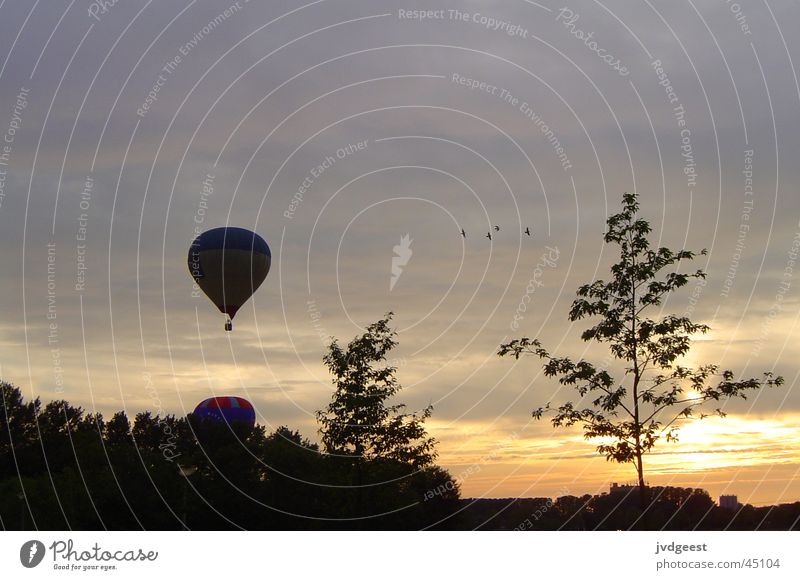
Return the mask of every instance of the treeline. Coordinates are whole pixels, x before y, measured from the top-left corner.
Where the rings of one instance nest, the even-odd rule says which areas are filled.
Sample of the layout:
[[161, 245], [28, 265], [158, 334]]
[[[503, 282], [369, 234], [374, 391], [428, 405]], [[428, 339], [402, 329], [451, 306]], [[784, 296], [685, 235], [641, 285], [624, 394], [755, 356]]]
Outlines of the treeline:
[[[27, 402], [18, 388], [0, 381], [0, 525], [3, 529], [148, 530], [195, 529], [199, 530], [452, 529], [540, 530], [649, 529], [796, 529], [800, 515], [800, 503], [767, 508], [745, 507], [733, 513], [719, 509], [704, 490], [636, 487], [636, 493], [550, 499], [461, 500], [458, 482], [437, 464], [436, 440], [429, 436], [424, 425], [434, 409], [410, 412], [394, 399], [401, 389], [387, 355], [397, 344], [390, 313], [343, 346], [334, 338], [322, 360], [332, 375], [333, 391], [329, 405], [316, 413], [320, 445], [284, 425], [269, 434], [263, 426], [243, 422], [229, 423], [196, 417], [156, 416], [144, 411], [130, 419], [123, 410], [108, 418], [60, 400], [43, 405], [38, 398]], [[560, 366], [570, 366], [570, 359], [558, 359]], [[616, 460], [630, 462], [635, 455]]]
[[693, 488], [665, 487], [647, 487], [646, 509], [642, 511], [637, 488], [631, 493], [572, 496], [563, 496], [556, 499], [545, 498], [469, 499], [459, 500], [459, 520], [464, 529], [493, 530], [567, 530], [576, 531], [599, 530], [702, 530], [709, 531], [732, 530], [773, 530], [783, 531], [800, 529], [800, 502], [762, 507], [745, 505], [736, 510], [725, 509], [718, 507], [705, 490]]
[[232, 425], [172, 416], [158, 417], [148, 412], [138, 413], [131, 421], [122, 410], [108, 419], [62, 401], [25, 401], [18, 387], [0, 382], [0, 524], [4, 530], [34, 529], [113, 530], [233, 530], [238, 529], [315, 530], [380, 529], [495, 530], [618, 530], [622, 529], [717, 530], [788, 530], [800, 528], [800, 503], [734, 510], [720, 509], [704, 490], [667, 487], [648, 487], [647, 510], [641, 510], [638, 492], [546, 498], [459, 499], [459, 487], [447, 471], [432, 464], [421, 468], [396, 459], [359, 457], [325, 452], [296, 431], [283, 426], [268, 434], [262, 426]]
[[[19, 389], [1, 382], [2, 402], [0, 409], [0, 519], [3, 529], [147, 530], [174, 530], [186, 527], [199, 530], [258, 529], [418, 529], [434, 524], [446, 514], [458, 493], [446, 471], [432, 465], [420, 469], [395, 459], [366, 459], [322, 453], [317, 446], [286, 426], [268, 434], [262, 426], [232, 425], [172, 416], [158, 417], [143, 411], [130, 420], [122, 410], [108, 419], [61, 400], [42, 405], [39, 400], [25, 401]], [[443, 485], [454, 491], [424, 502], [426, 491]]]

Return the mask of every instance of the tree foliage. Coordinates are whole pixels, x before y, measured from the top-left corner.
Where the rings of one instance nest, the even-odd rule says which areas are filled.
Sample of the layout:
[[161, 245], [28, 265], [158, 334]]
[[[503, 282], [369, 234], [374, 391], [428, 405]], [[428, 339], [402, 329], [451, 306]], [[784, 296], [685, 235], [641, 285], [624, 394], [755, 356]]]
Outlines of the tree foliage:
[[735, 397], [745, 399], [751, 391], [783, 384], [783, 378], [767, 372], [760, 378], [738, 379], [731, 370], [720, 371], [716, 364], [707, 364], [692, 368], [677, 363], [689, 352], [693, 335], [706, 333], [710, 327], [692, 321], [689, 317], [661, 313], [665, 298], [694, 279], [706, 278], [703, 269], [682, 274], [679, 270], [682, 263], [693, 260], [697, 254], [688, 250], [674, 251], [664, 247], [652, 248], [649, 241], [650, 224], [637, 216], [639, 205], [636, 194], [626, 193], [622, 201], [622, 211], [608, 218], [604, 242], [619, 247], [619, 260], [612, 266], [609, 279], [593, 281], [580, 287], [568, 315], [571, 322], [593, 317], [596, 323], [581, 334], [582, 341], [605, 344], [615, 359], [623, 362], [625, 375], [619, 381], [604, 368], [586, 360], [555, 356], [548, 352], [538, 339], [523, 337], [501, 345], [498, 354], [504, 356], [534, 355], [544, 360], [544, 374], [549, 377], [558, 377], [561, 384], [574, 388], [580, 400], [566, 402], [553, 409], [549, 403], [532, 413], [538, 419], [551, 412], [554, 427], [581, 426], [586, 439], [602, 439], [596, 450], [609, 460], [635, 464], [640, 488], [645, 487], [643, 457], [661, 440], [676, 442], [681, 422], [691, 418], [705, 418], [703, 408], [712, 407], [711, 414], [725, 416], [720, 404]]
[[323, 361], [332, 373], [335, 388], [329, 407], [317, 413], [323, 445], [326, 452], [338, 455], [350, 455], [370, 460], [386, 459], [406, 464], [416, 468], [424, 468], [432, 465], [436, 458], [435, 439], [428, 437], [424, 425], [425, 420], [431, 416], [431, 405], [419, 413], [406, 413], [404, 404], [393, 404], [388, 401], [402, 388], [395, 377], [396, 367], [386, 364], [387, 353], [396, 346], [396, 332], [390, 328], [391, 312], [382, 319], [368, 326], [364, 333], [350, 341], [344, 348], [334, 339]]
[[[381, 409], [354, 411], [354, 417], [379, 417], [380, 428], [371, 429], [364, 439], [353, 438], [365, 451], [358, 459], [359, 486], [353, 484], [353, 455], [341, 456], [322, 452], [318, 445], [285, 425], [268, 434], [263, 426], [240, 423], [229, 425], [193, 417], [160, 416], [144, 410], [130, 419], [124, 411], [115, 412], [109, 420], [62, 400], [42, 404], [40, 400], [26, 401], [18, 387], [0, 381], [0, 529], [148, 530], [191, 529], [422, 529], [447, 517], [459, 491], [448, 472], [434, 465], [433, 440], [425, 436], [421, 417], [405, 414], [401, 405], [386, 405]], [[366, 400], [383, 404], [383, 398], [355, 399], [350, 402]], [[393, 395], [399, 387], [387, 376], [391, 391]], [[429, 494], [440, 487], [450, 490], [447, 494]], [[350, 378], [371, 376], [367, 370]], [[383, 325], [379, 325], [386, 337], [392, 333]], [[338, 448], [355, 452], [355, 446]], [[384, 392], [367, 387], [370, 393]]]

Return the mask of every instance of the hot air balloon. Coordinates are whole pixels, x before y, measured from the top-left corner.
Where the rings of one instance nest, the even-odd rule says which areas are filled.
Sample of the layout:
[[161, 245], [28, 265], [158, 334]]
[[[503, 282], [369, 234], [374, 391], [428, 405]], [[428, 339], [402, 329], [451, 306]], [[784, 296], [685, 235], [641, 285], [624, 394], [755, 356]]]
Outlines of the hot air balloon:
[[241, 422], [253, 427], [255, 424], [255, 411], [251, 403], [244, 398], [233, 396], [226, 396], [222, 397], [213, 397], [205, 400], [198, 404], [193, 413], [195, 417], [201, 420], [205, 420], [209, 419], [230, 424], [237, 422]]
[[189, 250], [188, 261], [189, 270], [198, 285], [220, 311], [228, 316], [225, 326], [226, 331], [232, 330], [232, 320], [240, 308], [260, 286], [268, 274], [271, 263], [271, 251], [265, 240], [254, 232], [239, 227], [220, 227], [201, 233], [192, 243]]

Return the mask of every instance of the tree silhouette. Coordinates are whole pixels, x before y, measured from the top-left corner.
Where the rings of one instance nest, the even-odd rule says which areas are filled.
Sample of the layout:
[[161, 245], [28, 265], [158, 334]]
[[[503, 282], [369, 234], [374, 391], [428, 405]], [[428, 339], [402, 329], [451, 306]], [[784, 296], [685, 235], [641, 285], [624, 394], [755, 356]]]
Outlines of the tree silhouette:
[[[607, 370], [588, 361], [552, 356], [537, 339], [521, 338], [500, 346], [499, 356], [531, 354], [545, 360], [545, 376], [558, 377], [561, 384], [573, 387], [580, 397], [579, 402], [567, 402], [554, 409], [548, 404], [534, 411], [533, 416], [539, 420], [546, 412], [553, 411], [552, 424], [556, 427], [582, 426], [585, 439], [603, 438], [609, 441], [598, 445], [597, 450], [609, 460], [635, 464], [642, 503], [645, 497], [643, 456], [652, 450], [662, 436], [669, 442], [676, 442], [680, 421], [693, 417], [693, 411], [708, 404], [738, 397], [744, 399], [749, 391], [783, 384], [783, 378], [767, 372], [762, 379], [737, 379], [730, 369], [719, 373], [717, 365], [709, 364], [691, 368], [677, 364], [678, 359], [689, 352], [692, 335], [709, 331], [708, 325], [694, 323], [687, 317], [670, 314], [650, 319], [646, 314], [660, 307], [668, 294], [684, 286], [691, 278], [704, 278], [706, 272], [678, 273], [680, 262], [694, 259], [695, 252], [684, 250], [675, 252], [667, 248], [651, 249], [648, 236], [652, 229], [646, 220], [637, 218], [639, 206], [636, 194], [626, 193], [623, 197], [623, 211], [608, 218], [605, 243], [619, 245], [619, 261], [612, 266], [610, 281], [598, 280], [579, 287], [568, 317], [570, 321], [599, 316], [600, 321], [582, 333], [582, 341], [606, 344], [614, 358], [626, 364], [623, 381], [616, 381]], [[724, 417], [723, 411], [717, 407], [712, 413]]]
[[432, 465], [436, 457], [434, 439], [427, 436], [423, 423], [431, 415], [432, 407], [428, 407], [420, 413], [404, 413], [405, 404], [389, 404], [388, 402], [401, 388], [395, 377], [396, 367], [385, 364], [387, 353], [397, 345], [395, 332], [389, 326], [393, 313], [389, 312], [384, 318], [368, 326], [364, 334], [355, 338], [344, 349], [333, 339], [323, 360], [333, 375], [335, 390], [327, 410], [317, 412], [324, 449], [328, 454], [349, 455], [369, 460], [388, 459], [407, 464], [418, 469]]
[[[432, 471], [436, 456], [434, 439], [427, 436], [424, 423], [433, 410], [430, 406], [418, 414], [404, 412], [406, 405], [389, 402], [401, 388], [395, 376], [396, 368], [386, 363], [386, 354], [397, 345], [396, 332], [389, 327], [392, 315], [390, 311], [384, 318], [368, 326], [364, 333], [350, 341], [344, 348], [334, 339], [323, 359], [333, 376], [334, 392], [327, 408], [317, 413], [323, 449], [335, 471], [345, 474], [346, 486], [338, 497], [342, 504], [341, 512], [367, 518], [381, 509], [396, 514], [389, 519], [391, 527], [400, 528], [408, 525], [404, 517], [412, 517], [413, 506], [419, 504], [430, 485], [436, 485], [439, 474]], [[359, 529], [372, 523], [361, 519], [354, 523]]]
[[[362, 493], [352, 488], [352, 456], [336, 456], [320, 453], [317, 445], [285, 426], [267, 435], [262, 426], [234, 425], [140, 413], [131, 422], [122, 410], [107, 421], [61, 400], [42, 405], [38, 399], [27, 403], [18, 388], [0, 381], [0, 529], [75, 530], [173, 530], [185, 528], [212, 530], [239, 529], [391, 529], [510, 530], [514, 529], [561, 530], [625, 529], [786, 530], [800, 527], [800, 502], [756, 508], [747, 504], [737, 511], [717, 508], [704, 490], [652, 487], [647, 520], [629, 496], [621, 499], [618, 494], [556, 498], [459, 499], [458, 485], [446, 470], [433, 465], [420, 470], [402, 462], [378, 457], [361, 461], [365, 484], [363, 495], [370, 508], [366, 519], [353, 499]], [[192, 476], [181, 475], [176, 463], [196, 468]]]

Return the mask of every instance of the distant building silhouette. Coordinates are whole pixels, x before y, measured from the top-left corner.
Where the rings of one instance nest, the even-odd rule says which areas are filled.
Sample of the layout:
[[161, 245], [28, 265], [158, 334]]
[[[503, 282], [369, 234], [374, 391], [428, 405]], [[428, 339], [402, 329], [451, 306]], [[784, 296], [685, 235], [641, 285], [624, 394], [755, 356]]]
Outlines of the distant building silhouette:
[[738, 510], [743, 505], [738, 502], [738, 497], [735, 495], [721, 495], [719, 499], [719, 507], [723, 509], [730, 510]]
[[632, 492], [639, 487], [637, 485], [612, 483], [609, 489], [609, 495], [622, 494], [627, 494]]

